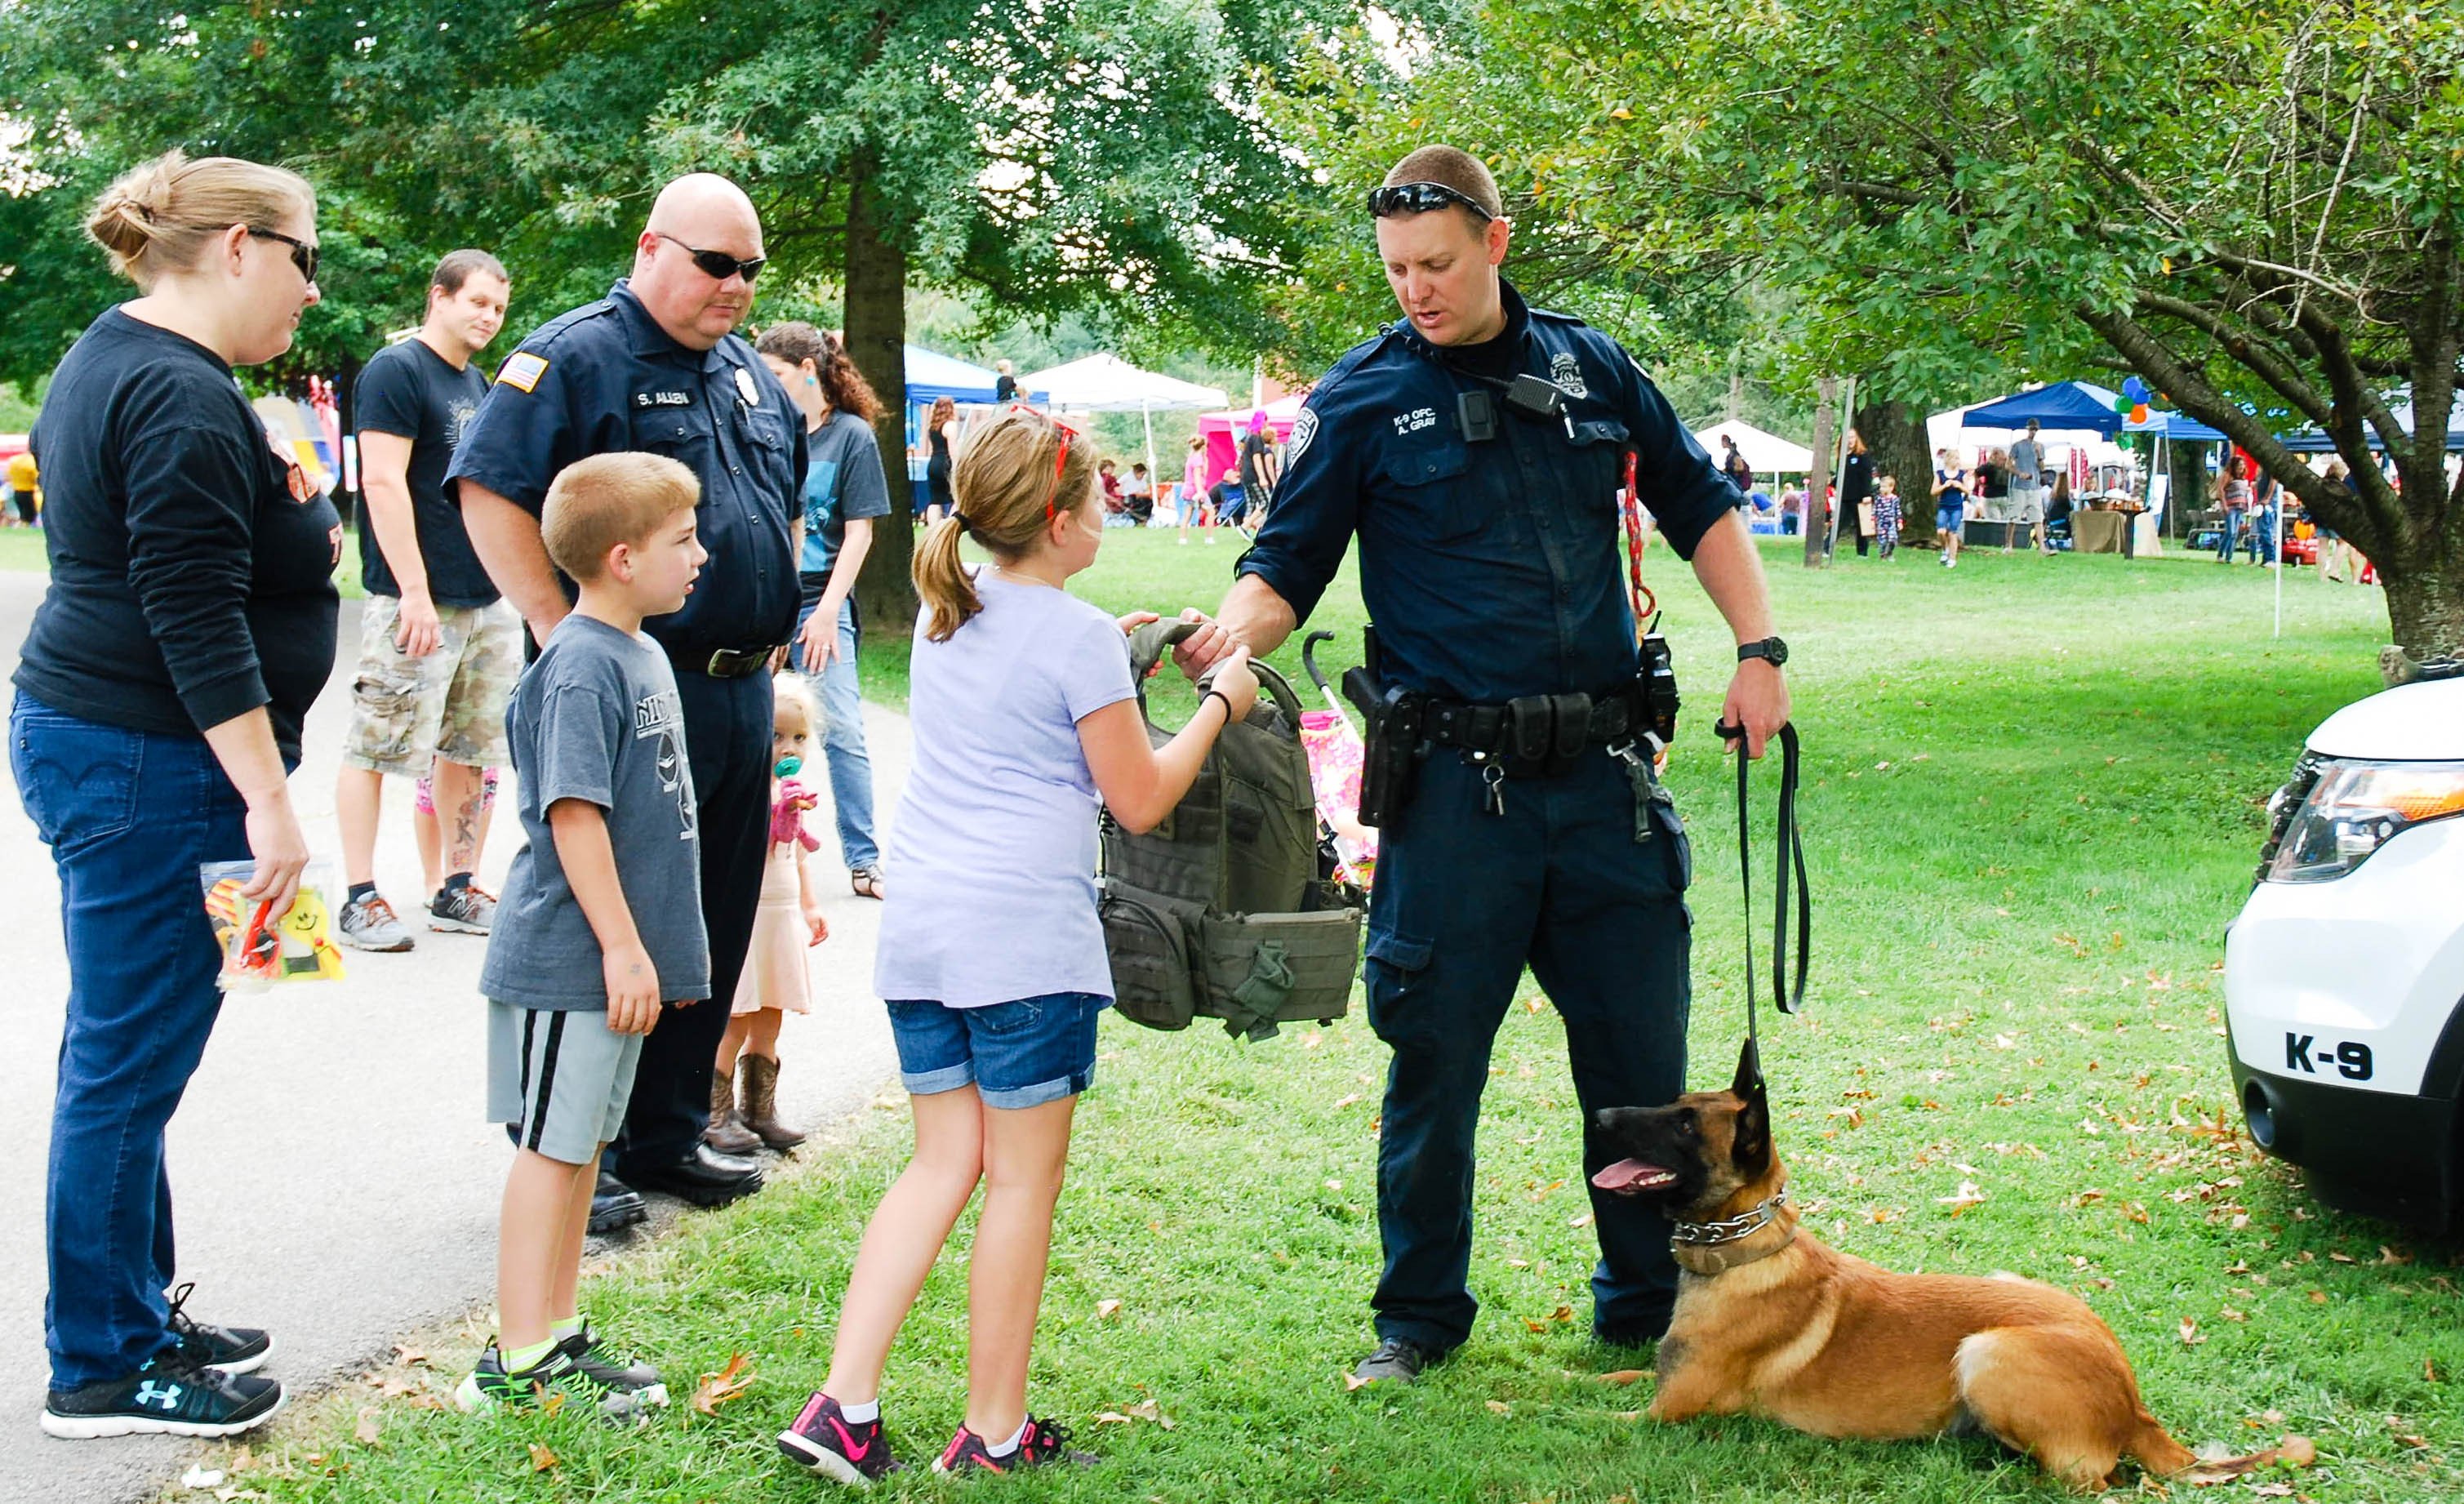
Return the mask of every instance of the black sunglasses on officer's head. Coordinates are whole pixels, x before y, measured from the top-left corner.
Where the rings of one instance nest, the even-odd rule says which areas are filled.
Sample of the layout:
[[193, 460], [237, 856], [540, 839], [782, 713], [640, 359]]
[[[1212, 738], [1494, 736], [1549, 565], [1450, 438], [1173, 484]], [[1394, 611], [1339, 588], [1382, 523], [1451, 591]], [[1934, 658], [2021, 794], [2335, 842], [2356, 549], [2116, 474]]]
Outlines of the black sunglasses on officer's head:
[[1494, 218], [1490, 211], [1463, 192], [1445, 185], [1430, 182], [1417, 182], [1375, 188], [1369, 196], [1369, 210], [1373, 217], [1383, 218], [1398, 213], [1419, 214], [1456, 205], [1468, 209], [1484, 222]]
[[283, 243], [291, 247], [290, 259], [308, 283], [315, 283], [320, 252], [318, 246], [278, 232], [249, 226], [248, 232], [251, 236]]
[[671, 234], [653, 231], [653, 234], [686, 249], [696, 267], [715, 280], [722, 281], [739, 274], [748, 284], [756, 279], [768, 257], [740, 258], [721, 252], [694, 248]]

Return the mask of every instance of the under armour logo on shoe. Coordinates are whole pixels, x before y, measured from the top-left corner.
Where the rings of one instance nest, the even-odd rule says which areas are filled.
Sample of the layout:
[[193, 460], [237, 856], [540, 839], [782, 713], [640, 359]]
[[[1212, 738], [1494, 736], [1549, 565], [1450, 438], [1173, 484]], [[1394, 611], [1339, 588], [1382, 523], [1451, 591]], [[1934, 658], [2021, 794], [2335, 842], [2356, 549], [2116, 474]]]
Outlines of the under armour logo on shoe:
[[143, 1381], [133, 1402], [140, 1406], [158, 1404], [166, 1411], [177, 1410], [183, 1393], [182, 1386], [176, 1383], [158, 1385], [154, 1380]]

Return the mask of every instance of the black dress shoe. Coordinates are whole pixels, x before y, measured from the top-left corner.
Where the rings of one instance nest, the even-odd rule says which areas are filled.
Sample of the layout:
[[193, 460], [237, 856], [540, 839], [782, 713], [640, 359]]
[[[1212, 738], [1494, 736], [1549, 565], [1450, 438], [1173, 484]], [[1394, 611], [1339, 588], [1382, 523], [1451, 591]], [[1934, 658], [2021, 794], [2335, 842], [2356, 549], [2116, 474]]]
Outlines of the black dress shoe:
[[648, 1221], [647, 1205], [639, 1194], [610, 1172], [601, 1169], [598, 1174], [587, 1228], [589, 1234], [602, 1235]]
[[696, 1206], [716, 1207], [762, 1189], [763, 1178], [759, 1165], [752, 1161], [722, 1155], [698, 1142], [684, 1157], [666, 1164], [629, 1172], [629, 1181], [638, 1188], [665, 1192]]
[[1414, 1382], [1427, 1365], [1437, 1360], [1440, 1356], [1407, 1339], [1389, 1337], [1356, 1365], [1353, 1376], [1359, 1384], [1386, 1382]]

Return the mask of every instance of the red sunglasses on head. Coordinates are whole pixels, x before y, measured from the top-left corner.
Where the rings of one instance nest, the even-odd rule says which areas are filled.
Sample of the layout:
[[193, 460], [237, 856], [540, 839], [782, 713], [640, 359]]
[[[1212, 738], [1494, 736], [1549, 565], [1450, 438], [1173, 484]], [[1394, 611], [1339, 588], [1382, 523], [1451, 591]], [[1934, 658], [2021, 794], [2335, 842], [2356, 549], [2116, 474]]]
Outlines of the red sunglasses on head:
[[1024, 404], [1012, 404], [1010, 411], [1030, 414], [1044, 421], [1053, 429], [1058, 440], [1052, 483], [1047, 496], [1046, 510], [1047, 523], [1057, 516], [1057, 498], [1073, 434], [1071, 429], [1051, 416]]

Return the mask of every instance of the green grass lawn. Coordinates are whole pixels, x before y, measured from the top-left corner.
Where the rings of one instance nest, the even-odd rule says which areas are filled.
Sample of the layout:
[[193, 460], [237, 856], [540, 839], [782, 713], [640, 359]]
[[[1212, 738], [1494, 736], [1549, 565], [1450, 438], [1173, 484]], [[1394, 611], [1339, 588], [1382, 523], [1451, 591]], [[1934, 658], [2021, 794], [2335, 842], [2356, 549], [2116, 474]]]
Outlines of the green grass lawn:
[[[2287, 579], [2287, 634], [2271, 640], [2268, 576], [2206, 561], [1969, 557], [1952, 573], [1925, 553], [1807, 573], [1775, 547], [1770, 560], [1810, 763], [1804, 814], [1816, 897], [1815, 983], [1806, 1015], [1765, 1023], [1778, 1140], [1811, 1228], [1843, 1249], [1903, 1270], [2023, 1272], [2079, 1292], [2123, 1337], [2153, 1408], [2183, 1440], [2249, 1449], [2295, 1430], [2318, 1441], [2318, 1468], [2277, 1479], [2315, 1500], [2434, 1500], [2464, 1496], [2464, 1332], [2453, 1250], [2319, 1209], [2290, 1172], [2253, 1154], [2229, 1110], [2218, 958], [2260, 839], [2260, 804], [2319, 718], [2375, 687], [2369, 659], [2386, 628], [2377, 593]], [[1092, 1472], [979, 1484], [1021, 1498], [1188, 1501], [1974, 1500], [2052, 1495], [2035, 1471], [1980, 1442], [1838, 1446], [1741, 1419], [1665, 1428], [1638, 1418], [1651, 1386], [1596, 1378], [1632, 1360], [1590, 1345], [1585, 1282], [1593, 1255], [1561, 1029], [1535, 993], [1501, 1031], [1486, 1101], [1473, 1286], [1485, 1306], [1473, 1341], [1415, 1389], [1348, 1392], [1342, 1375], [1370, 1342], [1376, 1111], [1384, 1054], [1359, 1016], [1245, 1048], [1208, 1027], [1168, 1037], [1108, 1019], [1098, 1085], [1084, 1100], [1035, 1366], [1034, 1401], [1107, 1455]], [[707, 1417], [680, 1406], [644, 1431], [609, 1431], [574, 1415], [471, 1420], [436, 1407], [485, 1334], [477, 1325], [432, 1342], [427, 1367], [389, 1366], [253, 1449], [232, 1482], [277, 1500], [804, 1500], [825, 1490], [780, 1460], [769, 1441], [825, 1372], [833, 1314], [863, 1221], [903, 1159], [906, 1117], [895, 1092], [830, 1137], [772, 1190], [596, 1274], [589, 1311], [683, 1382], [748, 1354], [752, 1387]], [[1708, 731], [1729, 658], [1725, 630], [1670, 555], [1653, 554], [1690, 703], [1671, 775], [1696, 831], [1696, 1081], [1724, 1083], [1743, 1026], [1728, 779]], [[887, 1415], [902, 1452], [928, 1461], [961, 1411], [966, 1228], [960, 1228], [892, 1357]], [[1215, 603], [1237, 551], [1114, 532], [1082, 592], [1112, 610]], [[1356, 652], [1357, 592], [1345, 581], [1321, 615]], [[867, 656], [868, 688], [895, 702], [904, 681], [888, 651]], [[926, 1473], [881, 1490], [891, 1497], [940, 1497]]]

